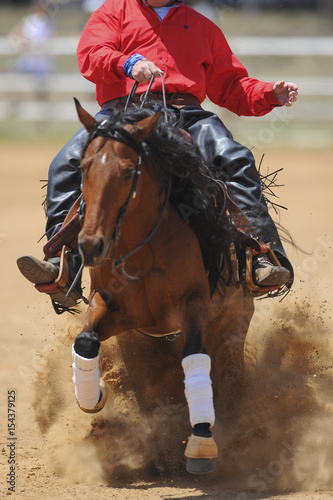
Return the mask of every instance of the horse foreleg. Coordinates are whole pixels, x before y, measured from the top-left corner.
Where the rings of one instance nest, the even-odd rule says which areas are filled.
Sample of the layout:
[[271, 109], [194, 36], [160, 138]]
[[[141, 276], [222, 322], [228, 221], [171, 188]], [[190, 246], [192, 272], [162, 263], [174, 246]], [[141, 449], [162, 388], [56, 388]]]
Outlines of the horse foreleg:
[[[73, 381], [75, 385], [75, 395], [80, 408], [87, 413], [94, 413], [99, 411], [104, 407], [107, 397], [107, 390], [104, 381], [100, 378], [99, 361], [99, 351], [100, 343], [99, 336], [94, 327], [98, 326], [96, 321], [99, 317], [103, 317], [105, 305], [100, 296], [96, 294], [92, 303], [90, 314], [88, 309], [85, 325], [86, 329], [81, 332], [76, 338], [72, 347], [73, 371]], [[94, 321], [90, 321], [93, 317]]]
[[202, 330], [196, 321], [196, 326], [191, 328], [188, 333], [186, 345], [183, 354], [182, 366], [184, 371], [185, 379], [185, 394], [189, 409], [189, 416], [192, 429], [192, 433], [188, 440], [187, 446], [185, 452], [187, 459], [187, 471], [191, 473], [204, 473], [211, 472], [215, 467], [215, 462], [218, 455], [217, 446], [213, 438], [211, 429], [215, 422], [215, 413], [213, 401], [212, 381], [210, 377], [211, 361], [210, 357], [206, 352], [202, 342]]

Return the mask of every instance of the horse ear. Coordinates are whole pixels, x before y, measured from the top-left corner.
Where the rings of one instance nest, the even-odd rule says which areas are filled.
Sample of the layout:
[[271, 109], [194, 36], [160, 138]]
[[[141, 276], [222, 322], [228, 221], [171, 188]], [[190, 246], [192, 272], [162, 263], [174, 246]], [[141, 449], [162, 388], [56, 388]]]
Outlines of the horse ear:
[[155, 114], [148, 117], [138, 122], [134, 125], [128, 130], [131, 134], [135, 138], [137, 142], [139, 142], [148, 137], [157, 124], [159, 119], [161, 115], [161, 107]]
[[90, 115], [81, 105], [79, 101], [75, 98], [74, 99], [74, 100], [79, 119], [89, 133], [98, 123], [97, 120]]

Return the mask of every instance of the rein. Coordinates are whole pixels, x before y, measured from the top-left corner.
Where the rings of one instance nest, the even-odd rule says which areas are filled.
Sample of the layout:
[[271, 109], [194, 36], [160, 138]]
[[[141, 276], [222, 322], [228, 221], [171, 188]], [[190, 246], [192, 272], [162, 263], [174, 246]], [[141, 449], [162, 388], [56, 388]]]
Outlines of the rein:
[[[138, 244], [135, 248], [131, 250], [120, 259], [114, 261], [113, 266], [115, 270], [122, 265], [128, 257], [132, 255], [146, 244], [151, 238], [154, 234], [158, 228], [160, 224], [166, 210], [170, 195], [171, 189], [171, 177], [170, 177], [167, 191], [165, 199], [161, 210], [158, 218], [154, 226], [141, 243]], [[119, 227], [118, 240], [120, 235], [120, 226], [116, 226]], [[114, 254], [117, 252], [115, 250]], [[114, 242], [117, 243], [117, 241]]]
[[[159, 73], [159, 77], [161, 78], [162, 90], [163, 100], [164, 120], [166, 124], [168, 120], [167, 115], [167, 108], [166, 95], [164, 81], [162, 73]], [[140, 96], [141, 103], [140, 108], [141, 110], [146, 103], [149, 95], [150, 90], [155, 78], [156, 77], [152, 74], [151, 78], [150, 79], [148, 87], [145, 93]], [[137, 90], [139, 83], [137, 80], [132, 87], [132, 88], [127, 98], [127, 100], [124, 109], [126, 111], [132, 102], [136, 90]]]
[[[117, 269], [123, 264], [127, 258], [131, 256], [146, 244], [154, 234], [158, 228], [165, 213], [170, 196], [171, 190], [172, 180], [170, 175], [166, 196], [159, 216], [154, 226], [144, 239], [144, 240], [122, 257], [119, 259], [115, 260], [121, 231], [121, 227], [124, 221], [129, 204], [131, 199], [136, 197], [137, 188], [142, 170], [142, 149], [139, 143], [133, 138], [131, 134], [121, 127], [118, 128], [112, 133], [106, 126], [108, 119], [105, 119], [90, 133], [90, 142], [95, 138], [101, 136], [124, 144], [130, 147], [137, 153], [138, 157], [133, 181], [129, 195], [117, 219], [117, 224], [111, 239], [110, 244], [114, 243], [114, 255], [112, 261], [112, 268]], [[83, 271], [84, 264], [82, 263], [79, 270], [65, 296], [69, 296], [76, 285]], [[132, 100], [139, 83], [136, 80], [127, 99], [124, 110], [126, 111]], [[166, 98], [164, 82], [161, 72], [160, 75], [162, 83], [164, 111], [164, 119], [167, 123], [166, 102]], [[148, 88], [143, 96], [141, 109], [145, 104], [153, 82], [155, 77], [152, 74]], [[82, 195], [80, 207], [80, 221], [83, 221], [85, 209], [85, 202]], [[81, 188], [81, 192], [83, 189], [83, 177], [82, 175]]]
[[[108, 122], [107, 118], [98, 125], [92, 134], [90, 140], [93, 140], [95, 137], [102, 136], [112, 140], [115, 140], [129, 146], [137, 153], [138, 157], [133, 181], [129, 195], [117, 219], [117, 223], [110, 243], [114, 243], [114, 255], [112, 261], [112, 265], [113, 269], [117, 269], [124, 263], [127, 258], [131, 256], [146, 244], [155, 233], [159, 226], [166, 210], [170, 195], [172, 182], [170, 176], [166, 195], [158, 218], [154, 226], [141, 243], [139, 244], [119, 259], [115, 260], [122, 226], [130, 203], [131, 199], [136, 197], [137, 188], [142, 169], [142, 149], [140, 144], [133, 138], [131, 134], [122, 128], [118, 128], [112, 133], [106, 128], [102, 128]], [[132, 100], [139, 83], [137, 80], [133, 86], [126, 102], [124, 110], [126, 111]], [[152, 75], [147, 89], [143, 97], [140, 109], [144, 106], [146, 102], [152, 85], [156, 76]], [[160, 77], [162, 82], [164, 109], [164, 118], [167, 122], [165, 90], [163, 76], [160, 72]]]

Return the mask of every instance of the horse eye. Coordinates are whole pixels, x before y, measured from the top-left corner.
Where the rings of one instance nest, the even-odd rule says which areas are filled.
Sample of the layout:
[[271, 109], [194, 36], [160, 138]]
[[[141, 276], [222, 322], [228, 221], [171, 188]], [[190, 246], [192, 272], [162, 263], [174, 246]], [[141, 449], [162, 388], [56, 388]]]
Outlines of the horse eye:
[[135, 170], [131, 168], [127, 168], [124, 172], [123, 178], [126, 182], [126, 180], [130, 180], [134, 174], [135, 172]]

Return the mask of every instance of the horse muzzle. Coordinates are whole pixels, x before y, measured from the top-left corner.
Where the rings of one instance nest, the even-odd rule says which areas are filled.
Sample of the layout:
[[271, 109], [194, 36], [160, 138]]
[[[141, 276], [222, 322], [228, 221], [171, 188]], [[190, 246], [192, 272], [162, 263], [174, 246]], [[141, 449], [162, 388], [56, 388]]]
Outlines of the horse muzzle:
[[104, 238], [98, 235], [89, 235], [81, 231], [78, 237], [78, 246], [79, 250], [84, 266], [91, 267], [95, 267], [102, 263], [106, 256], [108, 251], [109, 245], [106, 244]]

